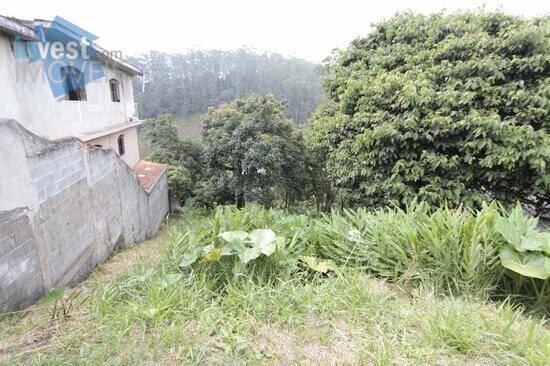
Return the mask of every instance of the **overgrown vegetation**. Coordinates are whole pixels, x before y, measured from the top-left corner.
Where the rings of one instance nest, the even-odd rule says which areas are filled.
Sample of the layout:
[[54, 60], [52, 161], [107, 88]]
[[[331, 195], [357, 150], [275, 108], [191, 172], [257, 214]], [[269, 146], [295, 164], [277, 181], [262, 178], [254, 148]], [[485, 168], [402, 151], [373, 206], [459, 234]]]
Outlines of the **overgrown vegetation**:
[[448, 204], [481, 207], [481, 202], [497, 199], [504, 203], [514, 203], [518, 200], [536, 208], [539, 213], [547, 212], [550, 205], [550, 173], [547, 167], [550, 157], [549, 116], [550, 76], [550, 22], [548, 17], [527, 20], [499, 13], [465, 12], [452, 14], [420, 15], [404, 13], [377, 24], [367, 37], [355, 39], [346, 50], [336, 53], [325, 65], [328, 75], [324, 85], [330, 99], [314, 116], [311, 143], [326, 162], [326, 172], [345, 203], [381, 207], [394, 200], [403, 204], [414, 198], [437, 205]]
[[[114, 280], [80, 291], [52, 291], [41, 306], [50, 308], [49, 324], [57, 324], [48, 336], [35, 335], [35, 321], [14, 314], [0, 321], [8, 333], [0, 335], [0, 360], [15, 363], [58, 364], [62, 363], [157, 364], [512, 364], [546, 365], [550, 356], [550, 333], [547, 321], [550, 311], [550, 232], [539, 229], [537, 219], [526, 215], [521, 206], [543, 213], [548, 209], [550, 147], [548, 108], [550, 78], [548, 18], [524, 20], [493, 12], [424, 16], [403, 13], [376, 26], [368, 37], [354, 41], [347, 50], [338, 53], [325, 65], [329, 76], [324, 84], [331, 100], [318, 110], [305, 137], [284, 114], [285, 105], [270, 95], [252, 95], [209, 110], [202, 122], [202, 139], [181, 139], [172, 115], [162, 115], [146, 125], [151, 159], [169, 164], [168, 177], [171, 192], [186, 203], [161, 249], [155, 251], [158, 261], [145, 257]], [[191, 112], [209, 106], [216, 89], [191, 90], [187, 73], [182, 94], [192, 96], [190, 104], [177, 106]], [[185, 60], [205, 60], [202, 53], [172, 58], [174, 69], [197, 66]], [[222, 77], [215, 67], [205, 75], [209, 82], [235, 83], [233, 76]]]
[[[5, 331], [0, 337], [0, 361], [12, 364], [109, 363], [114, 365], [134, 363], [237, 364], [384, 364], [388, 363], [411, 364], [521, 364], [544, 365], [549, 357], [550, 334], [547, 323], [536, 316], [527, 319], [513, 298], [488, 301], [485, 295], [502, 291], [493, 285], [503, 279], [497, 253], [483, 250], [478, 257], [493, 263], [477, 273], [495, 271], [495, 275], [481, 275], [466, 282], [461, 263], [469, 257], [464, 250], [455, 264], [443, 255], [435, 256], [437, 250], [448, 250], [455, 242], [448, 243], [437, 235], [422, 235], [422, 241], [440, 243], [439, 249], [427, 245], [416, 252], [405, 244], [402, 251], [411, 253], [400, 268], [409, 267], [410, 274], [425, 272], [422, 276], [409, 276], [405, 270], [397, 274], [377, 269], [376, 254], [391, 251], [393, 236], [389, 234], [368, 259], [352, 262], [349, 253], [360, 249], [364, 254], [370, 245], [368, 231], [353, 231], [366, 216], [371, 225], [378, 218], [384, 224], [395, 224], [404, 217], [419, 218], [418, 231], [429, 220], [440, 223], [441, 235], [454, 223], [465, 232], [468, 227], [480, 236], [480, 242], [507, 244], [506, 240], [493, 228], [497, 219], [509, 220], [509, 215], [499, 215], [494, 205], [476, 213], [439, 210], [432, 212], [420, 206], [401, 211], [334, 213], [321, 217], [251, 206], [239, 210], [233, 207], [220, 207], [210, 214], [189, 209], [186, 215], [172, 222], [172, 230], [156, 264], [146, 255], [119, 277], [69, 292], [51, 295], [64, 301], [49, 299], [50, 304], [71, 303], [70, 312], [47, 311], [43, 305], [34, 310], [47, 316], [5, 317], [0, 324]], [[461, 295], [450, 296], [446, 283], [461, 285]], [[330, 250], [326, 233], [339, 233]], [[247, 257], [244, 248], [261, 248], [260, 252]], [[452, 272], [458, 281], [449, 280]], [[373, 277], [388, 278], [388, 282]]]
[[[536, 220], [524, 217], [519, 206], [509, 214], [495, 204], [488, 205], [478, 212], [465, 209], [452, 210], [447, 208], [432, 209], [427, 204], [414, 204], [406, 209], [390, 208], [370, 212], [364, 209], [324, 214], [317, 218], [307, 215], [290, 215], [275, 209], [266, 210], [254, 205], [238, 211], [227, 207], [217, 209], [212, 221], [207, 222], [205, 231], [198, 230], [175, 234], [172, 263], [185, 271], [189, 267], [215, 270], [209, 276], [222, 276], [220, 283], [232, 283], [244, 274], [256, 279], [261, 283], [284, 279], [301, 269], [309, 269], [315, 272], [336, 272], [347, 267], [360, 268], [368, 273], [408, 286], [421, 285], [443, 294], [465, 295], [491, 295], [497, 298], [511, 296], [533, 306], [535, 310], [550, 313], [550, 289], [547, 284], [550, 273], [550, 233], [535, 230]], [[525, 243], [523, 247], [517, 247], [517, 242]]]

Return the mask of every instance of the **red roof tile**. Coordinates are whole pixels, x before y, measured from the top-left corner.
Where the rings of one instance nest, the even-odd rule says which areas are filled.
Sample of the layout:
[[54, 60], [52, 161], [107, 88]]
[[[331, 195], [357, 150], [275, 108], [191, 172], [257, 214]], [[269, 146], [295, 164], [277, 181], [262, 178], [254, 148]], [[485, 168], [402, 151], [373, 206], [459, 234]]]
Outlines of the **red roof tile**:
[[143, 160], [141, 160], [134, 166], [134, 170], [138, 178], [140, 183], [144, 189], [148, 192], [162, 174], [167, 168], [167, 165], [163, 164], [155, 163]]

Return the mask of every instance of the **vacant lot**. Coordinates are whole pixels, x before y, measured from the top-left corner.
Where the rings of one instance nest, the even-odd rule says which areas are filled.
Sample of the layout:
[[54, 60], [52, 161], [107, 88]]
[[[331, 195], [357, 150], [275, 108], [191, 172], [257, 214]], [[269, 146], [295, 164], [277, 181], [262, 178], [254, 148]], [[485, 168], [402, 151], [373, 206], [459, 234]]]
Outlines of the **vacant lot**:
[[546, 323], [539, 316], [528, 317], [508, 302], [490, 302], [479, 296], [444, 296], [425, 286], [409, 286], [373, 278], [362, 270], [347, 268], [338, 274], [301, 272], [264, 281], [246, 277], [238, 282], [226, 282], [222, 289], [210, 273], [197, 267], [177, 275], [170, 266], [169, 261], [178, 255], [178, 248], [198, 230], [213, 224], [197, 213], [169, 220], [159, 235], [140, 246], [122, 251], [98, 268], [90, 279], [74, 289], [52, 292], [43, 301], [24, 312], [5, 316], [0, 322], [0, 364], [105, 364], [116, 365], [139, 364], [218, 364], [222, 365], [259, 364], [446, 364], [519, 364], [545, 365], [550, 357], [550, 332]]

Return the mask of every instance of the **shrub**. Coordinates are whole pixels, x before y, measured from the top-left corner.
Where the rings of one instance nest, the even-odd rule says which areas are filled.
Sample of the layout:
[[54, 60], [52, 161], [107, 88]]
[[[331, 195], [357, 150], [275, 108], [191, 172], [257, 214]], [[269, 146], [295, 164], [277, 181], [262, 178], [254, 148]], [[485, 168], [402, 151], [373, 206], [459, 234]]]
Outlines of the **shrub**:
[[414, 198], [436, 205], [448, 203], [455, 207], [463, 203], [477, 208], [481, 207], [481, 202], [495, 199], [508, 204], [519, 200], [533, 205], [541, 212], [549, 208], [550, 172], [546, 166], [550, 158], [550, 107], [550, 21], [548, 17], [527, 20], [498, 13], [464, 13], [446, 15], [440, 14], [428, 16], [404, 13], [378, 24], [368, 36], [354, 40], [345, 51], [338, 52], [325, 64], [328, 74], [324, 84], [330, 100], [313, 116], [312, 146], [325, 154], [330, 181], [353, 205], [382, 206], [395, 199], [402, 205]]
[[172, 233], [162, 261], [167, 264], [168, 271], [189, 273], [195, 271], [205, 273], [208, 277], [216, 279], [215, 291], [220, 291], [229, 283], [236, 283], [244, 279], [260, 282], [269, 282], [287, 277], [298, 269], [301, 255], [311, 254], [314, 250], [309, 248], [309, 224], [312, 220], [303, 215], [287, 215], [284, 211], [275, 209], [265, 209], [257, 205], [249, 205], [240, 210], [230, 206], [221, 206], [216, 209], [213, 215], [191, 231], [177, 231]]
[[180, 165], [176, 166], [170, 165], [169, 164], [167, 173], [168, 185], [171, 192], [177, 197], [180, 202], [184, 202], [188, 199], [192, 197], [194, 192], [195, 186], [195, 182], [192, 180], [188, 170], [184, 166]]
[[173, 116], [169, 114], [165, 114], [154, 120], [148, 120], [145, 125], [146, 130], [145, 137], [150, 141], [151, 149], [151, 153], [150, 158], [154, 161], [172, 165], [176, 165], [180, 164], [183, 152], [183, 147], [182, 142], [178, 135], [178, 131], [175, 125]]

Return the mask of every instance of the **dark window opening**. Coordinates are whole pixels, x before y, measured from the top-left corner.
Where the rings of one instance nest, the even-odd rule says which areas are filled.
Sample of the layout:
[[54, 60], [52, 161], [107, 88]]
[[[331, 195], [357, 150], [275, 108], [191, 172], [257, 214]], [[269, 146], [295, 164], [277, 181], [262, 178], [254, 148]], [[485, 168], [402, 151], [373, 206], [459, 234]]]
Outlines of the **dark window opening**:
[[110, 79], [109, 82], [110, 90], [111, 94], [111, 98], [112, 102], [120, 102], [119, 82], [115, 79]]
[[68, 66], [61, 69], [64, 80], [66, 95], [65, 99], [73, 101], [86, 101], [87, 99], [85, 87], [85, 82], [83, 74], [77, 69], [70, 66]]
[[124, 136], [122, 135], [121, 134], [118, 138], [118, 151], [120, 156], [123, 156], [125, 153], [125, 149]]

